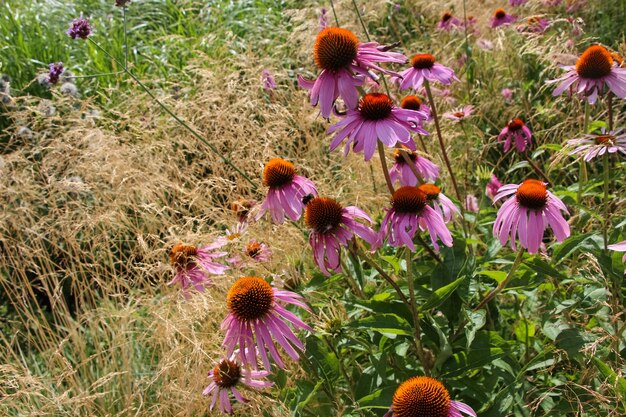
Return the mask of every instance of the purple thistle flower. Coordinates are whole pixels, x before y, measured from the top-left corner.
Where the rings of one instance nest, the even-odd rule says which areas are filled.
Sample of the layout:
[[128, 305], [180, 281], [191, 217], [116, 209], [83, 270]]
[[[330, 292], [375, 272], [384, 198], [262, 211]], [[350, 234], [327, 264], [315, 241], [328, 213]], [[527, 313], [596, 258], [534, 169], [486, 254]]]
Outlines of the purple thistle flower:
[[226, 256], [227, 252], [214, 252], [214, 250], [225, 245], [223, 241], [219, 240], [214, 243], [200, 248], [191, 245], [187, 245], [180, 243], [174, 246], [170, 252], [170, 261], [175, 270], [175, 277], [166, 285], [180, 284], [182, 292], [185, 298], [190, 298], [189, 287], [192, 286], [199, 292], [203, 292], [205, 288], [213, 285], [212, 281], [207, 275], [207, 273], [218, 275], [222, 275], [228, 268], [227, 266], [214, 262], [215, 258]]
[[430, 54], [415, 54], [411, 60], [411, 67], [403, 71], [397, 76], [392, 76], [392, 81], [399, 84], [400, 91], [412, 88], [417, 91], [423, 84], [425, 79], [431, 81], [437, 81], [445, 85], [449, 85], [454, 81], [458, 80], [453, 69], [437, 63], [435, 57]]
[[399, 179], [401, 186], [411, 185], [409, 186], [416, 186], [418, 183], [418, 179], [409, 165], [406, 161], [402, 153], [406, 153], [419, 174], [424, 181], [429, 181], [434, 182], [439, 176], [439, 167], [427, 159], [420, 156], [414, 151], [412, 151], [405, 147], [394, 150], [394, 157], [395, 161], [389, 172], [392, 183]]
[[299, 360], [299, 355], [294, 346], [300, 350], [304, 351], [304, 346], [285, 322], [289, 322], [297, 329], [313, 330], [293, 313], [287, 310], [281, 303], [292, 304], [310, 311], [309, 307], [304, 303], [301, 296], [289, 291], [276, 289], [260, 277], [242, 277], [235, 282], [228, 292], [227, 297], [228, 315], [221, 324], [221, 329], [227, 331], [223, 344], [229, 357], [239, 345], [239, 357], [243, 364], [257, 369], [257, 353], [266, 369], [271, 369], [268, 351], [278, 367], [286, 367], [275, 346], [274, 339], [293, 360]]
[[503, 185], [494, 174], [492, 174], [490, 179], [486, 186], [485, 193], [489, 198], [493, 201], [498, 192], [500, 188]]
[[378, 246], [388, 237], [389, 245], [396, 247], [406, 245], [411, 251], [415, 251], [413, 239], [419, 229], [428, 230], [433, 246], [438, 250], [437, 238], [441, 240], [444, 245], [451, 247], [453, 242], [452, 235], [447, 228], [441, 215], [428, 205], [427, 195], [417, 187], [405, 186], [396, 190], [392, 196], [390, 209], [385, 209], [387, 213], [382, 220], [379, 236]]
[[248, 401], [241, 393], [237, 387], [242, 384], [253, 389], [259, 389], [271, 387], [273, 382], [262, 379], [270, 375], [270, 371], [260, 371], [250, 370], [243, 367], [237, 362], [233, 354], [230, 359], [223, 359], [207, 374], [211, 382], [201, 393], [205, 396], [212, 396], [210, 407], [211, 412], [217, 402], [221, 412], [231, 414], [233, 410], [228, 393], [232, 393], [236, 400], [241, 403], [247, 403]]
[[50, 63], [49, 66], [49, 73], [47, 79], [48, 83], [51, 84], [57, 84], [59, 80], [60, 75], [64, 72], [64, 68], [62, 62], [57, 62], [59, 63]]
[[607, 133], [603, 127], [600, 135], [594, 134], [586, 134], [581, 138], [572, 139], [567, 141], [567, 145], [572, 146], [576, 146], [576, 148], [571, 151], [570, 155], [573, 156], [584, 152], [584, 159], [587, 163], [596, 157], [604, 155], [606, 153], [615, 153], [619, 152], [626, 155], [626, 134], [622, 131], [618, 132], [614, 131]]
[[268, 69], [264, 69], [262, 72], [262, 81], [263, 89], [267, 92], [268, 92], [276, 88], [276, 85], [275, 80], [272, 74]]
[[399, 385], [394, 394], [391, 408], [383, 417], [423, 417], [427, 416], [448, 417], [463, 417], [462, 412], [470, 416], [477, 417], [475, 411], [468, 405], [459, 401], [451, 400], [449, 393], [442, 383], [435, 379], [425, 376], [418, 376], [408, 379]]
[[514, 194], [514, 196], [506, 201], [499, 210], [493, 228], [493, 233], [503, 246], [510, 240], [511, 249], [516, 250], [516, 241], [518, 237], [521, 245], [532, 254], [538, 252], [547, 226], [551, 228], [558, 242], [563, 242], [570, 234], [570, 228], [560, 211], [570, 214], [566, 207], [560, 199], [546, 189], [545, 183], [535, 179], [529, 179], [520, 184], [509, 184], [502, 186], [494, 199], [494, 203], [504, 197]]
[[340, 266], [341, 246], [346, 247], [355, 234], [363, 239], [373, 246], [377, 244], [377, 234], [368, 226], [358, 221], [363, 219], [366, 223], [373, 224], [372, 219], [360, 209], [353, 206], [343, 207], [336, 201], [330, 198], [317, 197], [307, 202], [305, 213], [305, 222], [310, 231], [309, 239], [315, 261], [322, 273], [328, 276], [330, 271], [341, 272]]
[[88, 19], [81, 17], [73, 20], [70, 24], [70, 26], [66, 33], [68, 35], [73, 39], [79, 38], [82, 39], [87, 39], [92, 33], [92, 29]]
[[425, 193], [428, 201], [439, 215], [443, 218], [444, 222], [447, 223], [451, 220], [453, 216], [460, 213], [458, 209], [451, 200], [442, 193], [440, 187], [433, 184], [424, 183], [417, 188]]
[[328, 27], [318, 33], [314, 49], [314, 59], [321, 72], [316, 80], [307, 80], [298, 74], [298, 82], [300, 87], [310, 91], [310, 99], [311, 105], [315, 106], [319, 103], [322, 117], [329, 118], [335, 101], [341, 95], [348, 109], [355, 109], [359, 101], [359, 95], [356, 87], [362, 85], [366, 76], [376, 81], [379, 77], [371, 71], [377, 70], [387, 74], [396, 74], [376, 65], [382, 62], [405, 63], [407, 59], [404, 55], [399, 53], [389, 52], [387, 47], [382, 46], [375, 42], [359, 43], [358, 39], [350, 30], [333, 27]]
[[[608, 249], [619, 252], [626, 252], [626, 244], [626, 240], [621, 242], [607, 246]], [[622, 259], [622, 262], [626, 262], [626, 253], [625, 253]], [[626, 275], [626, 270], [624, 272]]]
[[268, 193], [262, 204], [259, 212], [256, 217], [256, 220], [260, 219], [268, 210], [271, 214], [272, 219], [274, 223], [282, 224], [285, 216], [296, 222], [301, 216], [304, 205], [301, 199], [310, 194], [317, 195], [317, 191], [315, 186], [312, 181], [302, 176], [296, 175], [296, 170], [293, 164], [283, 159], [275, 158], [268, 162], [265, 166], [263, 174], [263, 184], [269, 187]]
[[420, 126], [429, 117], [425, 112], [399, 108], [395, 106], [391, 99], [384, 93], [369, 93], [362, 98], [357, 109], [349, 110], [344, 118], [336, 124], [329, 127], [328, 133], [339, 131], [331, 142], [330, 151], [334, 150], [347, 138], [344, 152], [346, 156], [352, 143], [354, 152], [363, 152], [365, 161], [369, 161], [374, 154], [379, 140], [387, 147], [392, 147], [399, 143], [404, 144], [414, 151], [415, 145], [409, 132], [415, 132], [425, 135], [429, 134]]
[[548, 84], [556, 83], [560, 82], [560, 85], [553, 91], [553, 96], [558, 96], [571, 86], [577, 93], [586, 96], [589, 103], [594, 104], [597, 100], [598, 96], [604, 92], [604, 85], [618, 97], [623, 99], [626, 98], [626, 68], [620, 68], [611, 55], [610, 52], [600, 45], [593, 45], [586, 49], [577, 61], [575, 66], [562, 66], [568, 72], [558, 79], [547, 81]]
[[509, 25], [517, 20], [517, 16], [509, 14], [507, 14], [505, 10], [499, 7], [494, 13], [491, 20], [491, 27], [496, 28], [503, 25]]
[[450, 31], [451, 29], [458, 28], [463, 26], [463, 22], [459, 19], [455, 17], [449, 12], [445, 12], [442, 16], [437, 26], [438, 30]]
[[498, 141], [502, 141], [505, 140], [504, 148], [504, 152], [508, 152], [513, 142], [518, 152], [524, 152], [527, 145], [531, 143], [532, 133], [528, 127], [524, 123], [521, 119], [515, 118], [509, 122], [505, 128], [503, 128], [498, 137]]

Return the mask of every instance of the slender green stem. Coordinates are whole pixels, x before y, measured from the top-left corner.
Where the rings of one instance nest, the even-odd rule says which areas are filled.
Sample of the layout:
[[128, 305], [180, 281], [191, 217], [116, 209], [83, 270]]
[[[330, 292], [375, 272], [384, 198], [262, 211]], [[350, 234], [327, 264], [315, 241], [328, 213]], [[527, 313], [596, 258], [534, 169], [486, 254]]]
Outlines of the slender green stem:
[[484, 298], [473, 310], [473, 312], [479, 311], [483, 308], [497, 295], [503, 290], [513, 277], [515, 272], [519, 266], [522, 260], [524, 253], [524, 248], [520, 247], [520, 248], [508, 274], [505, 279]]
[[604, 155], [603, 159], [604, 181], [603, 180], [604, 202], [604, 207], [605, 211], [603, 229], [603, 235], [604, 251], [607, 252], [608, 250], [608, 230], [611, 223], [610, 220], [610, 215], [609, 184], [609, 154], [607, 151]]
[[444, 263], [441, 259], [430, 247], [422, 238], [417, 232], [415, 236], [418, 241], [425, 249], [434, 260], [440, 264]]
[[421, 332], [419, 315], [415, 296], [414, 283], [412, 264], [412, 258], [411, 251], [407, 248], [405, 248], [406, 258], [407, 282], [409, 291], [410, 303], [409, 307], [412, 314], [414, 325], [414, 341], [418, 357], [424, 369], [425, 375], [430, 376], [430, 366], [426, 358], [421, 341]]
[[403, 157], [404, 163], [408, 165], [412, 172], [418, 180], [418, 184], [422, 184], [426, 181], [424, 179], [418, 171], [416, 166], [414, 162], [410, 159], [409, 154], [410, 150], [402, 147], [400, 144], [396, 144], [396, 148], [402, 157]]
[[608, 112], [608, 131], [611, 132], [613, 131], [613, 126], [614, 122], [612, 100], [613, 95], [610, 91], [608, 94], [607, 100]]
[[330, 0], [331, 8], [333, 13], [336, 26], [336, 27], [340, 27], [340, 26], [337, 14], [335, 8], [335, 6], [333, 0]]
[[362, 259], [379, 273], [394, 289], [403, 303], [404, 303], [408, 306], [410, 305], [409, 301], [404, 294], [392, 277], [387, 274], [383, 268], [379, 266], [376, 262], [367, 255], [364, 250], [357, 246], [355, 246], [355, 250], [359, 257]]
[[128, 43], [127, 24], [126, 13], [127, 9], [125, 4], [122, 9], [123, 16], [124, 38], [124, 50], [125, 54], [124, 67], [127, 68], [129, 59]]
[[371, 41], [367, 28], [364, 22], [359, 9], [357, 5], [356, 0], [352, 0], [353, 5], [356, 13], [363, 29], [365, 34], [368, 41], [369, 42]]
[[467, 79], [468, 99], [471, 104], [472, 100], [472, 96], [471, 91], [473, 83], [473, 64], [470, 46], [469, 44], [468, 27], [466, 0], [463, 0], [464, 31], [465, 41], [467, 74]]
[[[582, 197], [583, 186], [586, 181], [586, 163], [583, 157], [580, 158], [578, 185], [577, 196], [577, 201], [580, 205]], [[589, 105], [586, 99], [584, 102], [584, 113], [583, 130], [583, 134], [587, 133], [589, 122]]]
[[525, 158], [537, 175], [541, 177], [548, 185], [550, 187], [552, 183], [546, 174], [540, 169], [538, 165], [535, 164], [529, 156], [527, 151], [526, 151], [522, 153]]
[[[123, 69], [162, 109], [172, 117], [195, 137], [208, 147], [215, 155], [221, 158], [224, 163], [228, 165], [241, 175], [252, 187], [253, 191], [256, 191], [257, 187], [256, 183], [251, 178], [235, 165], [233, 163], [230, 159], [221, 154], [216, 148], [178, 116], [156, 97], [125, 65]], [[93, 45], [120, 66], [123, 64], [118, 60], [96, 42], [90, 38], [87, 38]]]
[[365, 300], [365, 295], [363, 291], [358, 284], [350, 272], [346, 263], [344, 259], [340, 257], [340, 263], [344, 272], [344, 275], [349, 285], [358, 297]]
[[377, 141], [377, 146], [383, 172], [387, 186], [392, 196], [395, 191], [392, 182], [390, 178], [389, 172], [387, 164], [384, 150], [384, 146], [380, 140]]
[[[346, 381], [350, 395], [350, 400], [351, 400], [356, 411], [358, 407], [358, 402], [357, 404], [354, 388], [354, 383], [352, 379], [345, 368], [342, 358], [339, 354], [334, 344], [329, 341], [327, 336], [323, 336], [323, 339], [335, 356], [337, 360], [340, 369]], [[364, 417], [364, 414], [360, 410], [359, 414]]]

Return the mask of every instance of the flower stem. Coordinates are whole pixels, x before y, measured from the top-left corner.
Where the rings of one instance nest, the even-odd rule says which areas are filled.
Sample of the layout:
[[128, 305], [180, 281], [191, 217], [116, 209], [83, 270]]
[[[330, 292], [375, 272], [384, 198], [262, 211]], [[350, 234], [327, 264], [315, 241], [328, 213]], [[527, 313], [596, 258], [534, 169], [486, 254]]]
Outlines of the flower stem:
[[[579, 204], [581, 203], [583, 187], [584, 182], [586, 182], [586, 163], [584, 158], [580, 158], [579, 172], [579, 176], [578, 181], [579, 181], [577, 193], [577, 201]], [[583, 130], [583, 134], [587, 133], [589, 121], [589, 105], [587, 99], [584, 102], [584, 113]]]
[[409, 301], [395, 281], [386, 273], [382, 267], [381, 267], [362, 250], [357, 244], [354, 249], [355, 249], [357, 255], [378, 272], [394, 289], [398, 295], [401, 300], [408, 306], [410, 304]]
[[611, 132], [613, 131], [613, 112], [612, 99], [613, 95], [610, 91], [608, 94], [607, 100], [608, 112], [608, 131]]
[[128, 51], [127, 30], [127, 26], [126, 11], [127, 9], [125, 4], [122, 9], [123, 18], [124, 36], [124, 49], [125, 53], [124, 58], [125, 58], [124, 63], [124, 67], [127, 68], [129, 59], [128, 58], [129, 53]]
[[423, 184], [425, 181], [418, 171], [416, 166], [410, 158], [407, 149], [403, 148], [398, 144], [396, 146], [402, 156], [404, 161], [409, 167], [417, 179], [419, 184]]
[[463, 202], [451, 165], [450, 161], [447, 154], [442, 136], [437, 113], [436, 108], [428, 80], [424, 79], [424, 85], [431, 108], [431, 110], [436, 129], [437, 136], [444, 160], [452, 181], [455, 193], [460, 204], [461, 212], [465, 211], [464, 210], [462, 202]]
[[521, 246], [506, 278], [484, 298], [473, 310], [473, 312], [479, 311], [483, 308], [498, 294], [503, 290], [512, 278], [514, 274], [521, 262], [524, 254], [524, 250]]
[[414, 341], [418, 357], [424, 369], [424, 373], [428, 376], [430, 376], [430, 368], [429, 361], [427, 361], [421, 341], [421, 335], [420, 320], [416, 302], [414, 287], [414, 280], [412, 268], [412, 260], [411, 251], [407, 248], [405, 248], [406, 260], [407, 282], [409, 290], [410, 303], [409, 307], [412, 314], [414, 325], [414, 334], [415, 338]]
[[[252, 191], [256, 191], [257, 186], [251, 178], [235, 165], [233, 163], [230, 159], [221, 154], [216, 148], [178, 116], [163, 103], [158, 99], [154, 95], [126, 66], [123, 66], [123, 70], [167, 113], [172, 117], [195, 137], [208, 147], [214, 154], [221, 158], [224, 163], [228, 165], [241, 175], [252, 187]], [[87, 38], [93, 45], [104, 53], [108, 57], [120, 66], [123, 64], [103, 48], [96, 42], [90, 38]]]
[[367, 28], [364, 22], [359, 9], [356, 3], [356, 0], [352, 0], [353, 5], [356, 13], [363, 29], [365, 34], [368, 41], [369, 42], [371, 41]]
[[344, 259], [340, 257], [340, 261], [344, 274], [349, 285], [357, 296], [362, 299], [365, 299], [365, 295], [364, 293], [352, 275]]
[[472, 100], [471, 92], [473, 83], [473, 63], [471, 53], [471, 49], [469, 45], [468, 26], [466, 0], [463, 0], [464, 31], [465, 41], [466, 58], [467, 74], [467, 79], [468, 99], [471, 104]]
[[541, 177], [550, 187], [552, 183], [546, 174], [539, 168], [539, 166], [534, 163], [528, 154], [526, 150], [525, 152], [524, 150], [523, 155], [527, 161], [531, 166], [537, 175]]
[[380, 140], [377, 140], [377, 146], [382, 168], [386, 183], [390, 193], [393, 195], [395, 191], [393, 185], [391, 181], [387, 164], [384, 150], [384, 146]]
[[331, 8], [332, 9], [335, 21], [336, 27], [340, 27], [340, 26], [337, 15], [334, 4], [333, 0], [330, 0]]
[[605, 152], [603, 159], [604, 181], [603, 180], [604, 200], [604, 205], [605, 211], [603, 229], [603, 234], [604, 252], [606, 253], [608, 250], [608, 230], [610, 223], [610, 215], [609, 184], [609, 152]]

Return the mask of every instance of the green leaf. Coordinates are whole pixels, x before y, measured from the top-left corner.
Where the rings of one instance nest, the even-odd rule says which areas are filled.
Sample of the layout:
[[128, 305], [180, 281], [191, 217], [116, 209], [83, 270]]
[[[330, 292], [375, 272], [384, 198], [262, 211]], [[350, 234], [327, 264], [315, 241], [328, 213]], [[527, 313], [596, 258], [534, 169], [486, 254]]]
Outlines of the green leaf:
[[595, 356], [592, 358], [596, 366], [603, 376], [608, 379], [611, 383], [615, 384], [617, 388], [620, 392], [622, 397], [626, 397], [626, 379], [617, 375], [608, 365], [596, 357]]
[[457, 279], [451, 283], [434, 291], [426, 302], [419, 306], [419, 311], [429, 310], [433, 308], [437, 307], [447, 299], [457, 288], [465, 279], [465, 276], [462, 276]]
[[351, 328], [359, 329], [372, 330], [382, 334], [390, 339], [394, 339], [397, 335], [412, 336], [413, 330], [409, 322], [396, 314], [379, 314], [374, 316], [369, 316], [350, 323], [347, 326]]
[[536, 256], [530, 259], [523, 262], [526, 265], [530, 267], [536, 272], [541, 273], [545, 275], [562, 280], [569, 278], [557, 270], [549, 264], [543, 260]]
[[565, 240], [562, 244], [558, 245], [553, 254], [552, 258], [555, 265], [557, 265], [567, 258], [568, 255], [577, 249], [593, 234], [591, 233], [587, 233], [585, 234], [580, 234], [572, 236]]
[[502, 282], [506, 277], [508, 272], [504, 271], [500, 271], [500, 270], [496, 271], [482, 270], [483, 271], [478, 271], [477, 274], [478, 275], [486, 276], [495, 280], [498, 284]]
[[524, 343], [529, 340], [535, 336], [535, 327], [534, 323], [524, 319], [517, 321], [514, 331], [516, 337], [519, 341]]

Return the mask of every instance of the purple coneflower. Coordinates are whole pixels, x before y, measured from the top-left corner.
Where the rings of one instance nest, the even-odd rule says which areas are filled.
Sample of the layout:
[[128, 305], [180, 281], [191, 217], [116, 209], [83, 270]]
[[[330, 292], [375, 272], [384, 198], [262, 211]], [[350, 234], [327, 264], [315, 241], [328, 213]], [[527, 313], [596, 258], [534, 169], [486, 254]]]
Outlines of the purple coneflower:
[[415, 149], [415, 145], [411, 136], [410, 132], [415, 132], [425, 135], [429, 135], [421, 126], [428, 116], [423, 111], [398, 108], [386, 94], [380, 93], [369, 93], [361, 98], [358, 108], [353, 110], [348, 110], [347, 115], [340, 121], [328, 129], [328, 133], [339, 131], [331, 142], [330, 151], [334, 150], [347, 138], [344, 152], [346, 156], [352, 143], [354, 152], [363, 152], [365, 161], [369, 161], [372, 157], [376, 150], [378, 139], [387, 147], [392, 147], [399, 143], [407, 145], [410, 149]]
[[493, 201], [499, 190], [502, 185], [503, 185], [495, 175], [496, 174], [492, 174], [486, 186], [485, 193], [489, 198]]
[[445, 12], [442, 16], [437, 26], [437, 28], [441, 30], [450, 31], [451, 29], [460, 27], [463, 23], [462, 21], [455, 17], [449, 12]]
[[518, 31], [523, 32], [544, 33], [551, 23], [549, 19], [539, 16], [531, 16], [522, 24], [518, 27]]
[[81, 17], [73, 20], [70, 24], [70, 26], [66, 32], [72, 39], [80, 38], [81, 39], [87, 39], [92, 33], [92, 29], [88, 19]]
[[504, 197], [514, 194], [514, 196], [506, 201], [499, 210], [493, 228], [494, 236], [498, 237], [501, 244], [505, 245], [508, 239], [513, 250], [517, 250], [515, 240], [519, 237], [520, 244], [531, 253], [538, 253], [547, 225], [551, 228], [558, 242], [564, 241], [570, 234], [569, 225], [562, 215], [561, 210], [569, 215], [567, 208], [560, 199], [546, 189], [545, 183], [535, 179], [529, 179], [520, 184], [511, 184], [503, 185], [496, 196], [494, 202]]
[[268, 92], [276, 88], [276, 83], [274, 78], [272, 74], [268, 69], [264, 69], [261, 74], [263, 89], [267, 92]]
[[368, 226], [361, 223], [357, 219], [363, 220], [368, 223], [373, 224], [372, 220], [367, 214], [357, 207], [351, 206], [343, 208], [338, 202], [331, 198], [317, 197], [307, 202], [305, 213], [305, 222], [310, 231], [309, 241], [311, 245], [315, 262], [325, 275], [330, 275], [330, 271], [340, 272], [340, 246], [347, 247], [349, 241], [356, 234], [373, 246], [377, 244], [377, 234]]
[[390, 178], [392, 183], [399, 179], [401, 186], [416, 186], [419, 182], [411, 168], [404, 158], [403, 153], [405, 153], [409, 157], [410, 163], [414, 165], [422, 180], [434, 182], [439, 176], [439, 167], [429, 160], [418, 155], [417, 152], [411, 150], [405, 147], [394, 150], [394, 158], [395, 162], [389, 171]]
[[428, 201], [432, 203], [434, 209], [443, 219], [446, 223], [450, 221], [454, 215], [459, 213], [459, 209], [454, 204], [451, 200], [442, 193], [440, 187], [433, 184], [426, 183], [420, 185], [418, 188], [426, 194]]
[[473, 417], [477, 417], [476, 413], [471, 407], [464, 403], [450, 399], [450, 394], [441, 382], [433, 378], [422, 376], [417, 376], [409, 379], [399, 385], [394, 394], [391, 408], [383, 417], [462, 417], [462, 412]]
[[474, 106], [470, 105], [466, 105], [462, 108], [456, 109], [449, 112], [444, 113], [443, 116], [448, 119], [460, 122], [471, 116], [474, 110]]
[[479, 207], [478, 200], [476, 196], [472, 194], [468, 194], [465, 199], [465, 202], [464, 207], [466, 211], [471, 212], [477, 212], [480, 210]]
[[298, 75], [298, 82], [301, 87], [310, 91], [310, 97], [311, 105], [316, 106], [319, 102], [322, 115], [325, 119], [329, 117], [336, 99], [341, 96], [349, 110], [357, 107], [359, 100], [359, 95], [356, 87], [363, 84], [364, 77], [369, 77], [375, 80], [379, 78], [371, 70], [376, 70], [386, 73], [391, 73], [375, 63], [385, 62], [406, 63], [406, 57], [402, 54], [387, 51], [387, 48], [375, 42], [359, 43], [358, 39], [350, 30], [334, 27], [328, 27], [318, 33], [314, 49], [314, 59], [321, 72], [316, 80], [310, 81]]
[[[607, 246], [608, 249], [619, 252], [626, 252], [626, 244], [626, 240], [621, 242]], [[622, 259], [622, 262], [626, 262], [626, 253], [625, 253]], [[624, 272], [626, 275], [626, 270]]]
[[266, 262], [270, 260], [271, 254], [271, 250], [268, 245], [264, 244], [253, 239], [249, 241], [244, 250], [245, 255], [251, 259], [256, 262]]
[[312, 181], [302, 176], [296, 175], [296, 170], [293, 164], [285, 160], [278, 158], [274, 158], [268, 162], [265, 166], [263, 174], [263, 184], [269, 188], [267, 195], [261, 206], [260, 210], [256, 217], [256, 220], [260, 219], [268, 210], [274, 222], [279, 224], [283, 223], [285, 215], [293, 221], [297, 221], [301, 216], [303, 208], [302, 198], [309, 194], [317, 195], [317, 191], [315, 186]]
[[517, 20], [517, 16], [509, 14], [507, 14], [505, 10], [499, 7], [494, 13], [491, 20], [491, 27], [496, 28], [503, 25], [509, 25]]
[[559, 95], [572, 86], [576, 85], [575, 91], [586, 96], [589, 103], [593, 104], [597, 101], [598, 95], [602, 93], [604, 89], [604, 85], [617, 96], [621, 98], [626, 98], [626, 68], [620, 68], [615, 61], [610, 52], [600, 45], [593, 45], [586, 49], [577, 61], [575, 66], [562, 66], [568, 72], [563, 76], [557, 79], [548, 81], [547, 84], [562, 82], [553, 92], [553, 96]]
[[423, 100], [418, 97], [414, 95], [407, 95], [402, 99], [400, 107], [404, 109], [419, 111], [423, 112], [427, 117], [426, 121], [431, 121], [432, 117], [431, 116], [431, 109]]
[[626, 155], [626, 134], [623, 132], [617, 132], [613, 131], [608, 133], [607, 134], [603, 128], [601, 135], [593, 134], [585, 134], [584, 137], [568, 140], [566, 144], [577, 147], [571, 151], [570, 155], [575, 155], [585, 152], [584, 159], [587, 163], [598, 156], [604, 155], [606, 153], [615, 153], [619, 152]]
[[437, 81], [445, 85], [450, 85], [453, 81], [458, 80], [453, 69], [437, 63], [435, 57], [430, 54], [415, 54], [411, 60], [411, 67], [401, 72], [399, 77], [393, 76], [391, 80], [399, 84], [400, 90], [404, 90], [410, 88], [417, 90], [423, 85], [425, 79], [431, 81]]
[[232, 393], [234, 397], [238, 402], [243, 403], [249, 402], [236, 387], [242, 384], [253, 389], [259, 389], [271, 387], [273, 382], [262, 379], [270, 375], [270, 371], [260, 371], [250, 370], [243, 367], [238, 363], [233, 355], [230, 359], [223, 359], [207, 374], [211, 382], [201, 393], [205, 396], [212, 395], [210, 409], [211, 411], [218, 402], [220, 411], [224, 413], [232, 413], [232, 407], [228, 393]]
[[170, 252], [170, 262], [175, 269], [175, 276], [167, 285], [172, 285], [176, 283], [180, 284], [185, 299], [190, 297], [189, 291], [189, 287], [192, 286], [199, 292], [203, 292], [205, 288], [213, 285], [212, 281], [206, 274], [222, 275], [228, 268], [227, 266], [214, 262], [214, 259], [226, 256], [228, 252], [214, 252], [214, 250], [223, 246], [225, 242], [219, 240], [214, 243], [200, 248], [192, 245], [187, 245], [180, 243], [175, 245]]
[[509, 5], [512, 6], [519, 6], [523, 5], [529, 1], [527, 0], [509, 0]]
[[62, 62], [57, 62], [59, 63], [50, 63], [49, 66], [49, 73], [47, 77], [47, 80], [49, 84], [57, 84], [59, 80], [60, 75], [64, 72], [64, 68]]
[[285, 322], [289, 322], [296, 328], [312, 331], [312, 329], [293, 313], [284, 308], [279, 302], [295, 305], [310, 311], [309, 307], [304, 303], [301, 296], [292, 292], [274, 288], [262, 278], [256, 277], [242, 277], [235, 282], [229, 290], [227, 296], [227, 305], [229, 313], [221, 325], [221, 329], [227, 331], [223, 344], [229, 357], [239, 345], [239, 357], [242, 363], [257, 370], [257, 352], [265, 368], [269, 370], [271, 366], [268, 356], [268, 350], [276, 365], [281, 368], [285, 367], [272, 338], [276, 341], [293, 360], [299, 360], [299, 355], [293, 346], [303, 351], [305, 347]]
[[505, 128], [503, 128], [498, 137], [498, 141], [502, 141], [505, 140], [504, 148], [504, 152], [508, 152], [513, 142], [518, 152], [524, 152], [527, 145], [531, 143], [532, 134], [530, 130], [521, 119], [515, 118], [510, 121]]
[[437, 238], [441, 240], [443, 244], [450, 247], [453, 241], [451, 233], [447, 228], [441, 215], [428, 205], [428, 196], [417, 187], [405, 186], [396, 190], [391, 199], [391, 209], [386, 209], [387, 213], [382, 220], [378, 245], [388, 236], [390, 246], [398, 247], [405, 244], [411, 251], [415, 251], [413, 239], [419, 228], [423, 230], [428, 230], [433, 246], [438, 250]]

